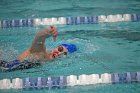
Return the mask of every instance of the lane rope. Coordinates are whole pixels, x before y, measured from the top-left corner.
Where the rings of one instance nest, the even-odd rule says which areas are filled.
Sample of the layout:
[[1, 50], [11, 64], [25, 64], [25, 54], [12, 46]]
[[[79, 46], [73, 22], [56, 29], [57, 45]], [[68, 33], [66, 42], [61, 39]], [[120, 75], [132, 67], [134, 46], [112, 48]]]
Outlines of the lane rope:
[[140, 20], [140, 15], [136, 14], [118, 14], [114, 15], [110, 15], [104, 16], [106, 15], [94, 16], [87, 16], [79, 17], [81, 16], [75, 17], [67, 17], [51, 18], [42, 18], [26, 19], [21, 19], [5, 20], [1, 20], [0, 23], [0, 27], [3, 28], [21, 27], [30, 27], [34, 26], [47, 25], [72, 25], [87, 24], [92, 24], [103, 23], [118, 22], [139, 22]]
[[60, 88], [64, 88], [72, 86], [81, 85], [86, 85], [103, 84], [108, 84], [125, 83], [131, 83], [135, 82], [136, 83], [140, 83], [140, 72], [127, 72], [125, 73], [116, 73], [108, 74], [110, 73], [98, 74], [93, 74], [89, 75], [83, 74], [78, 76], [74, 75], [65, 76], [51, 77], [52, 76], [46, 77], [39, 77], [35, 78], [29, 77], [21, 79], [22, 78], [8, 79], [4, 79], [0, 80], [0, 89], [47, 89]]

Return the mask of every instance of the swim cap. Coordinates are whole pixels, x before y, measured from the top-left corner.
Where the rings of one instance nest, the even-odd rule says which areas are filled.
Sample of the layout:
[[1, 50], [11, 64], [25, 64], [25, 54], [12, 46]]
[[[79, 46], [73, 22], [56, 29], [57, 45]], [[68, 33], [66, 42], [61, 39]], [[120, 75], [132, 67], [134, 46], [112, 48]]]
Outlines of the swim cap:
[[67, 47], [67, 49], [69, 53], [73, 53], [73, 52], [77, 51], [76, 45], [72, 44], [62, 44], [59, 46], [64, 46], [66, 49]]

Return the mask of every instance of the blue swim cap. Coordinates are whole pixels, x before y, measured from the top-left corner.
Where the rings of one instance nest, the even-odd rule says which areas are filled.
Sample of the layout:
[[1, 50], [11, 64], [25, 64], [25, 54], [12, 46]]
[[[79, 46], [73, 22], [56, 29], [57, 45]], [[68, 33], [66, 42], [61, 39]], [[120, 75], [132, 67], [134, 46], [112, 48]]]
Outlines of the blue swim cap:
[[73, 52], [77, 51], [76, 45], [72, 44], [62, 44], [59, 46], [62, 46], [66, 47], [69, 53], [73, 53]]

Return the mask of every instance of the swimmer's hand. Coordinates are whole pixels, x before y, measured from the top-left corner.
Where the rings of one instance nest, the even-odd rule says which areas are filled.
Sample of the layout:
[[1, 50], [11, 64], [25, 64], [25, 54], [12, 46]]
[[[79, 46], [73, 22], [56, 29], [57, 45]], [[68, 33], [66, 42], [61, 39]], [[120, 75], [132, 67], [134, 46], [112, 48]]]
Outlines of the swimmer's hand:
[[58, 33], [57, 29], [53, 26], [50, 26], [50, 30], [49, 30], [53, 37], [54, 43], [56, 40], [56, 38]]

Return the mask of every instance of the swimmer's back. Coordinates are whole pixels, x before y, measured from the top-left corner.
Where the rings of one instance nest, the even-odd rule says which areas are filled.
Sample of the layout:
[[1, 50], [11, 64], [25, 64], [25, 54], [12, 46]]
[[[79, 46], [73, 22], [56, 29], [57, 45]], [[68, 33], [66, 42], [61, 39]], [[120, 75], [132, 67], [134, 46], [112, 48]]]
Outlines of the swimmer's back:
[[22, 63], [25, 59], [26, 60], [33, 58], [35, 60], [47, 60], [48, 59], [47, 54], [47, 53], [43, 51], [44, 52], [37, 52], [33, 53], [32, 54], [31, 49], [27, 49], [27, 50], [23, 52], [23, 53], [19, 55], [17, 59], [21, 61]]

